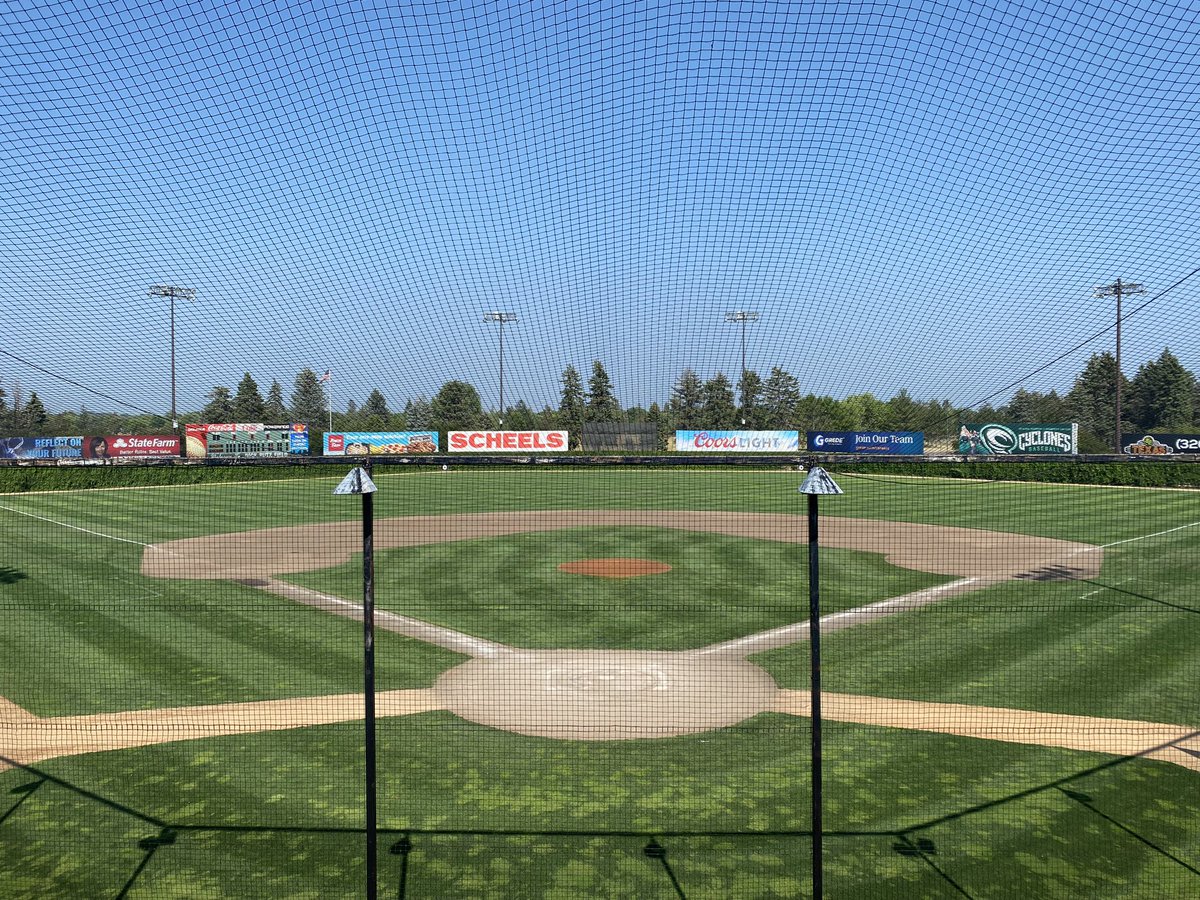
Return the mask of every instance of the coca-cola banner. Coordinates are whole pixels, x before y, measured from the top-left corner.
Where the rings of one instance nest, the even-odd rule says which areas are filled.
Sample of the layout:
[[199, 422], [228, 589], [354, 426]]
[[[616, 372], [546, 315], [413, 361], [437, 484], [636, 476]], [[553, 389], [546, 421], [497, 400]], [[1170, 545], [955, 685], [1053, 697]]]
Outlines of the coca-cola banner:
[[799, 431], [680, 430], [676, 432], [676, 451], [747, 453], [791, 452], [799, 450]]
[[188, 458], [271, 457], [285, 457], [291, 454], [301, 454], [309, 452], [307, 426], [303, 423], [266, 424], [262, 423], [185, 424], [186, 449]]
[[163, 457], [180, 456], [181, 442], [179, 436], [167, 435], [107, 435], [103, 436], [86, 436], [83, 441], [83, 459], [106, 459]]
[[568, 431], [450, 431], [448, 435], [448, 451], [453, 452], [509, 452], [513, 451], [526, 452], [566, 452], [569, 448]]

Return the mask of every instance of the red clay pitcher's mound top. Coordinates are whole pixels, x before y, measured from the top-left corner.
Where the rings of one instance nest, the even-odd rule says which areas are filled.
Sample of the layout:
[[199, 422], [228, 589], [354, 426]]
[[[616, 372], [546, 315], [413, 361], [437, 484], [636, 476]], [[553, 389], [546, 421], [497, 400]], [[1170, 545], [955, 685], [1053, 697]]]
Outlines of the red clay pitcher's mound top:
[[561, 563], [556, 568], [565, 573], [611, 578], [626, 578], [665, 573], [673, 568], [668, 564], [656, 561], [636, 558], [592, 558]]

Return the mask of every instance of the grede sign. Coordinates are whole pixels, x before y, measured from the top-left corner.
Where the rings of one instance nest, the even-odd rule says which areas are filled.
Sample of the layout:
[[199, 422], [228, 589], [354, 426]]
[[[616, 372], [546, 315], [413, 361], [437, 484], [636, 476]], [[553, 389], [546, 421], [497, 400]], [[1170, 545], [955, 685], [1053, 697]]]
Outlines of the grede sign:
[[569, 448], [568, 431], [450, 431], [448, 435], [448, 452], [566, 452]]

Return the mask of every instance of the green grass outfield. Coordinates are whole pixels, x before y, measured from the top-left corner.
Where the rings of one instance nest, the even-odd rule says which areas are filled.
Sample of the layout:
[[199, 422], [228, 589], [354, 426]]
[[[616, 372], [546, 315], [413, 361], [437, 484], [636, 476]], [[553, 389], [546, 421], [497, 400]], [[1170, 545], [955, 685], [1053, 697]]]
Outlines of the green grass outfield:
[[[719, 731], [668, 739], [594, 743], [525, 738], [433, 712], [380, 722], [381, 896], [434, 897], [758, 898], [807, 896], [809, 721], [770, 713]], [[350, 692], [361, 686], [361, 625], [239, 584], [144, 578], [137, 572], [143, 544], [212, 533], [357, 518], [359, 500], [333, 497], [330, 479], [0, 496], [0, 694], [39, 715], [50, 716]], [[1200, 725], [1199, 501], [1195, 492], [845, 476], [845, 496], [822, 499], [821, 513], [1020, 532], [1108, 546], [1101, 575], [1089, 582], [1013, 581], [825, 636], [825, 687], [843, 692]], [[848, 724], [826, 723], [827, 897], [1183, 897], [1200, 895], [1200, 774], [1165, 763]], [[349, 724], [182, 742], [52, 760], [0, 776], [0, 897], [361, 897], [361, 725]], [[581, 528], [383, 551], [377, 561], [379, 606], [515, 645], [680, 649], [798, 621], [805, 616], [807, 557], [803, 546], [662, 529]], [[376, 517], [504, 510], [604, 508], [805, 512], [795, 471], [468, 470], [380, 474]], [[948, 580], [897, 568], [870, 553], [822, 551], [824, 612], [832, 612]], [[423, 687], [464, 657], [380, 630], [377, 651], [380, 689]], [[673, 564], [665, 576], [612, 582], [562, 575], [550, 562], [590, 556], [645, 556]], [[784, 687], [807, 688], [806, 643], [754, 656]], [[292, 581], [356, 599], [361, 559], [331, 569], [289, 576]], [[652, 837], [667, 849], [666, 864], [641, 852]], [[407, 858], [386, 852], [404, 832], [413, 844]]]

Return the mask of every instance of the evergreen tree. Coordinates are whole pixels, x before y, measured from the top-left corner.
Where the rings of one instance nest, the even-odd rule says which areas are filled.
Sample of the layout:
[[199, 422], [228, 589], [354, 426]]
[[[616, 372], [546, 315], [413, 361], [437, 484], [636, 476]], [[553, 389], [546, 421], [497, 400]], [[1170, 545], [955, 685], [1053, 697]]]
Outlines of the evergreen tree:
[[1037, 400], [1037, 395], [1023, 388], [1019, 388], [1008, 403], [1001, 410], [1001, 415], [1006, 419], [1016, 423], [1035, 423], [1039, 421], [1035, 411]]
[[[1111, 450], [1115, 444], [1115, 407], [1117, 370], [1114, 356], [1109, 352], [1093, 354], [1066, 397], [1069, 420], [1079, 422], [1082, 431], [1090, 433], [1103, 447], [1098, 449], [1101, 453], [1105, 449]], [[1123, 396], [1129, 398], [1128, 381], [1122, 373], [1121, 378]], [[1128, 420], [1128, 410], [1123, 410], [1123, 417]], [[1085, 441], [1081, 433], [1081, 444]]]
[[264, 421], [265, 413], [265, 404], [259, 392], [257, 384], [249, 372], [245, 372], [243, 377], [238, 386], [232, 405], [234, 421], [248, 423], [258, 423]]
[[652, 402], [647, 411], [647, 421], [657, 426], [657, 434], [659, 446], [663, 447], [667, 446], [667, 439], [671, 424], [670, 417], [667, 412], [662, 409], [657, 402]]
[[578, 431], [585, 417], [585, 399], [581, 377], [573, 365], [567, 365], [562, 374], [561, 383], [561, 397], [558, 413], [560, 425], [570, 431]]
[[602, 362], [595, 359], [593, 366], [593, 373], [588, 383], [586, 415], [588, 422], [620, 422], [622, 412], [621, 407], [614, 395], [611, 381]]
[[509, 406], [504, 415], [504, 427], [509, 430], [533, 430], [537, 428], [537, 422], [533, 412], [524, 401], [520, 401], [514, 406]]
[[[232, 398], [229, 388], [218, 385], [213, 388], [207, 396], [208, 402], [202, 410], [200, 415], [203, 423], [229, 423], [234, 421]], [[81, 410], [81, 417], [86, 415], [86, 410]]]
[[373, 389], [366, 402], [361, 409], [362, 416], [376, 417], [385, 422], [388, 420], [391, 414], [388, 408], [386, 400], [381, 392], [377, 389]]
[[431, 402], [421, 394], [407, 402], [403, 410], [404, 428], [410, 430], [424, 430], [433, 428], [433, 416]]
[[762, 427], [761, 419], [762, 413], [760, 406], [762, 397], [763, 383], [761, 378], [756, 371], [746, 370], [742, 375], [738, 383], [740, 420], [750, 429], [757, 429]]
[[287, 421], [289, 416], [284, 400], [281, 385], [277, 379], [272, 381], [264, 406], [263, 421], [273, 424], [279, 424]]
[[291, 421], [308, 425], [310, 432], [323, 431], [328, 411], [327, 406], [328, 400], [326, 392], [317, 375], [311, 368], [305, 368], [298, 373], [295, 379], [290, 408]]
[[907, 390], [902, 388], [896, 395], [887, 402], [887, 410], [885, 416], [887, 429], [903, 431], [923, 431], [924, 411], [921, 405], [912, 399]]
[[484, 420], [481, 399], [476, 389], [468, 383], [455, 379], [444, 384], [430, 403], [433, 422], [439, 431], [464, 430], [479, 428]]
[[705, 427], [716, 429], [723, 429], [732, 427], [738, 423], [738, 414], [735, 405], [732, 384], [724, 373], [718, 372], [713, 378], [704, 383], [703, 390], [704, 397], [703, 401], [702, 416]]
[[1138, 430], [1180, 431], [1190, 429], [1196, 418], [1197, 383], [1195, 378], [1167, 348], [1159, 357], [1143, 365], [1130, 384], [1130, 404], [1129, 417]]
[[704, 385], [693, 369], [685, 367], [672, 390], [672, 395], [667, 407], [676, 429], [688, 430], [698, 428], [706, 424], [703, 420], [705, 397]]
[[48, 420], [47, 412], [36, 391], [32, 391], [21, 413], [21, 418], [25, 427], [34, 431], [40, 431], [46, 424]]
[[766, 423], [769, 428], [778, 429], [786, 426], [794, 421], [796, 408], [800, 400], [799, 382], [794, 376], [777, 366], [772, 369], [763, 389], [763, 403]]

